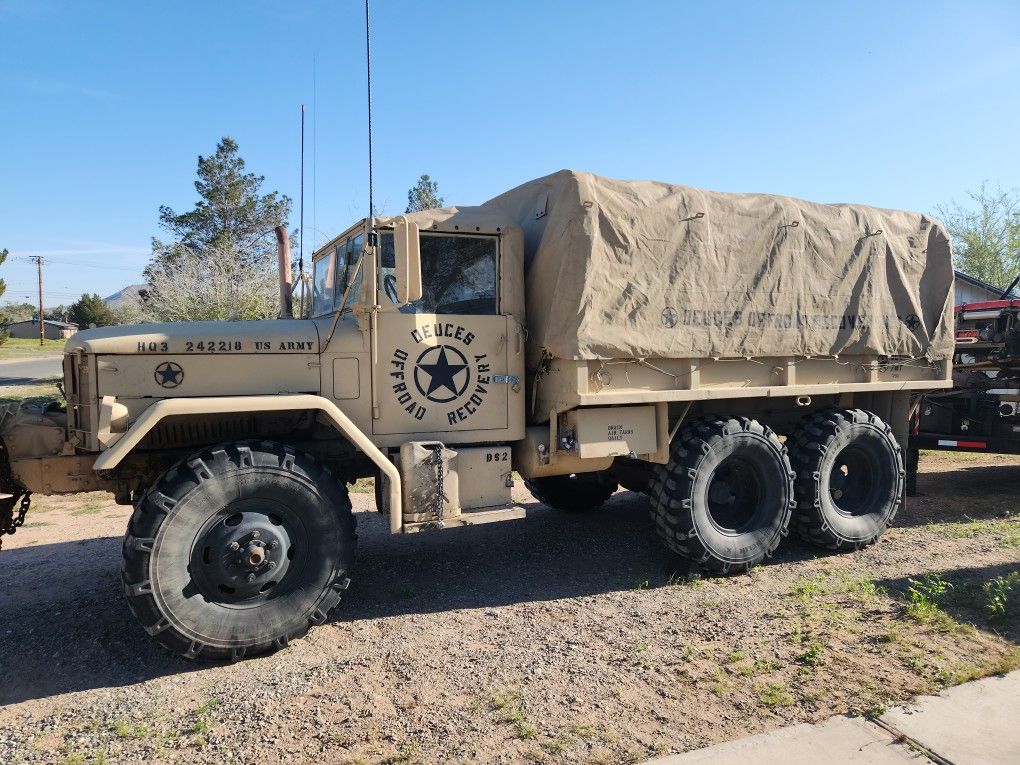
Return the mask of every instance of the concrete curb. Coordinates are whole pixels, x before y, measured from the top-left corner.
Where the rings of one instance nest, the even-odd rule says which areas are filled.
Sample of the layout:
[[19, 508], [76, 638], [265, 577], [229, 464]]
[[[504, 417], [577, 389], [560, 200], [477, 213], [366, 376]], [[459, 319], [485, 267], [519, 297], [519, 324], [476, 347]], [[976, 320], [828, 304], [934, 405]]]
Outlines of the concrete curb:
[[944, 765], [1015, 765], [1020, 762], [1020, 670], [1004, 676], [990, 677], [947, 690], [937, 696], [920, 697], [910, 704], [891, 709], [875, 721], [838, 715], [820, 724], [801, 724], [685, 753], [652, 760], [646, 765], [692, 765], [696, 763], [719, 765], [816, 765], [824, 762], [881, 765], [911, 762]]

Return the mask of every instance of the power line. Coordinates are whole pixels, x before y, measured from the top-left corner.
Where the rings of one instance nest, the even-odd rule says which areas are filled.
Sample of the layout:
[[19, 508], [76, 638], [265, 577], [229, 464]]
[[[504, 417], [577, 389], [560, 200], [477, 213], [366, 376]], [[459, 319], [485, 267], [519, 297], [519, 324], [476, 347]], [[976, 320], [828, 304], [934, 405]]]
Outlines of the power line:
[[[133, 268], [124, 266], [104, 265], [84, 263], [71, 260], [56, 259], [48, 256], [46, 259], [48, 263], [54, 263], [62, 265], [72, 265], [78, 267], [90, 268], [106, 270], [110, 269], [128, 271], [136, 273], [141, 273], [145, 268]], [[35, 262], [36, 256], [28, 256], [21, 259], [25, 262]]]

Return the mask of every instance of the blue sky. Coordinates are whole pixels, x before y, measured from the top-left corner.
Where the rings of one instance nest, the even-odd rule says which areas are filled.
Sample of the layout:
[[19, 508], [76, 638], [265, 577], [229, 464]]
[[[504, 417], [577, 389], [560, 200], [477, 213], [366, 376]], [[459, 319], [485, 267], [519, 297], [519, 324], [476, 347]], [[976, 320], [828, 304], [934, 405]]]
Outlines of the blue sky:
[[[376, 203], [385, 213], [402, 211], [407, 189], [423, 171], [433, 175], [448, 203], [476, 203], [529, 179], [569, 166], [624, 178], [652, 178], [725, 191], [759, 191], [928, 211], [988, 181], [1020, 186], [1020, 2], [529, 2], [373, 0]], [[0, 245], [13, 253], [0, 272], [9, 285], [5, 300], [35, 299], [34, 267], [20, 259], [39, 252], [47, 257], [48, 305], [70, 302], [84, 291], [106, 295], [141, 278], [161, 204], [190, 209], [197, 154], [210, 154], [223, 134], [236, 138], [250, 169], [266, 176], [266, 188], [283, 192], [299, 198], [299, 104], [307, 108], [306, 232], [322, 243], [367, 210], [363, 7], [360, 0], [337, 2], [64, 2], [60, 0], [0, 0]]]

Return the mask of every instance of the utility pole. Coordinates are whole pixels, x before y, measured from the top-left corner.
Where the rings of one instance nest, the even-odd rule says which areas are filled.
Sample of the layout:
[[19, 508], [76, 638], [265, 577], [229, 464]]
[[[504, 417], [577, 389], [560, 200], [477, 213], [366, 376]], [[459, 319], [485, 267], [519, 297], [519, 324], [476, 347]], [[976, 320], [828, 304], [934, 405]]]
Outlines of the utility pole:
[[36, 260], [38, 271], [39, 309], [39, 317], [40, 347], [44, 346], [45, 333], [44, 314], [43, 291], [43, 274], [42, 270], [43, 260], [42, 256], [33, 256], [32, 259]]

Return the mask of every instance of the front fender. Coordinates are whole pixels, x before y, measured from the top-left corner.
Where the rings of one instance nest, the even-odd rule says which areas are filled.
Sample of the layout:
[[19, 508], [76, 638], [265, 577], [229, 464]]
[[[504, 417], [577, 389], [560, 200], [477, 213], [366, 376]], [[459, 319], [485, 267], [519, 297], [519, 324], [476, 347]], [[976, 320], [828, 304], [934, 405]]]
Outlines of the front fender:
[[93, 467], [97, 471], [110, 470], [119, 464], [157, 423], [170, 416], [278, 411], [318, 410], [325, 414], [352, 444], [366, 454], [388, 479], [391, 532], [399, 532], [401, 524], [401, 481], [399, 472], [393, 462], [331, 401], [320, 396], [309, 394], [286, 394], [257, 396], [184, 398], [164, 399], [147, 408], [112, 446], [99, 454]]

